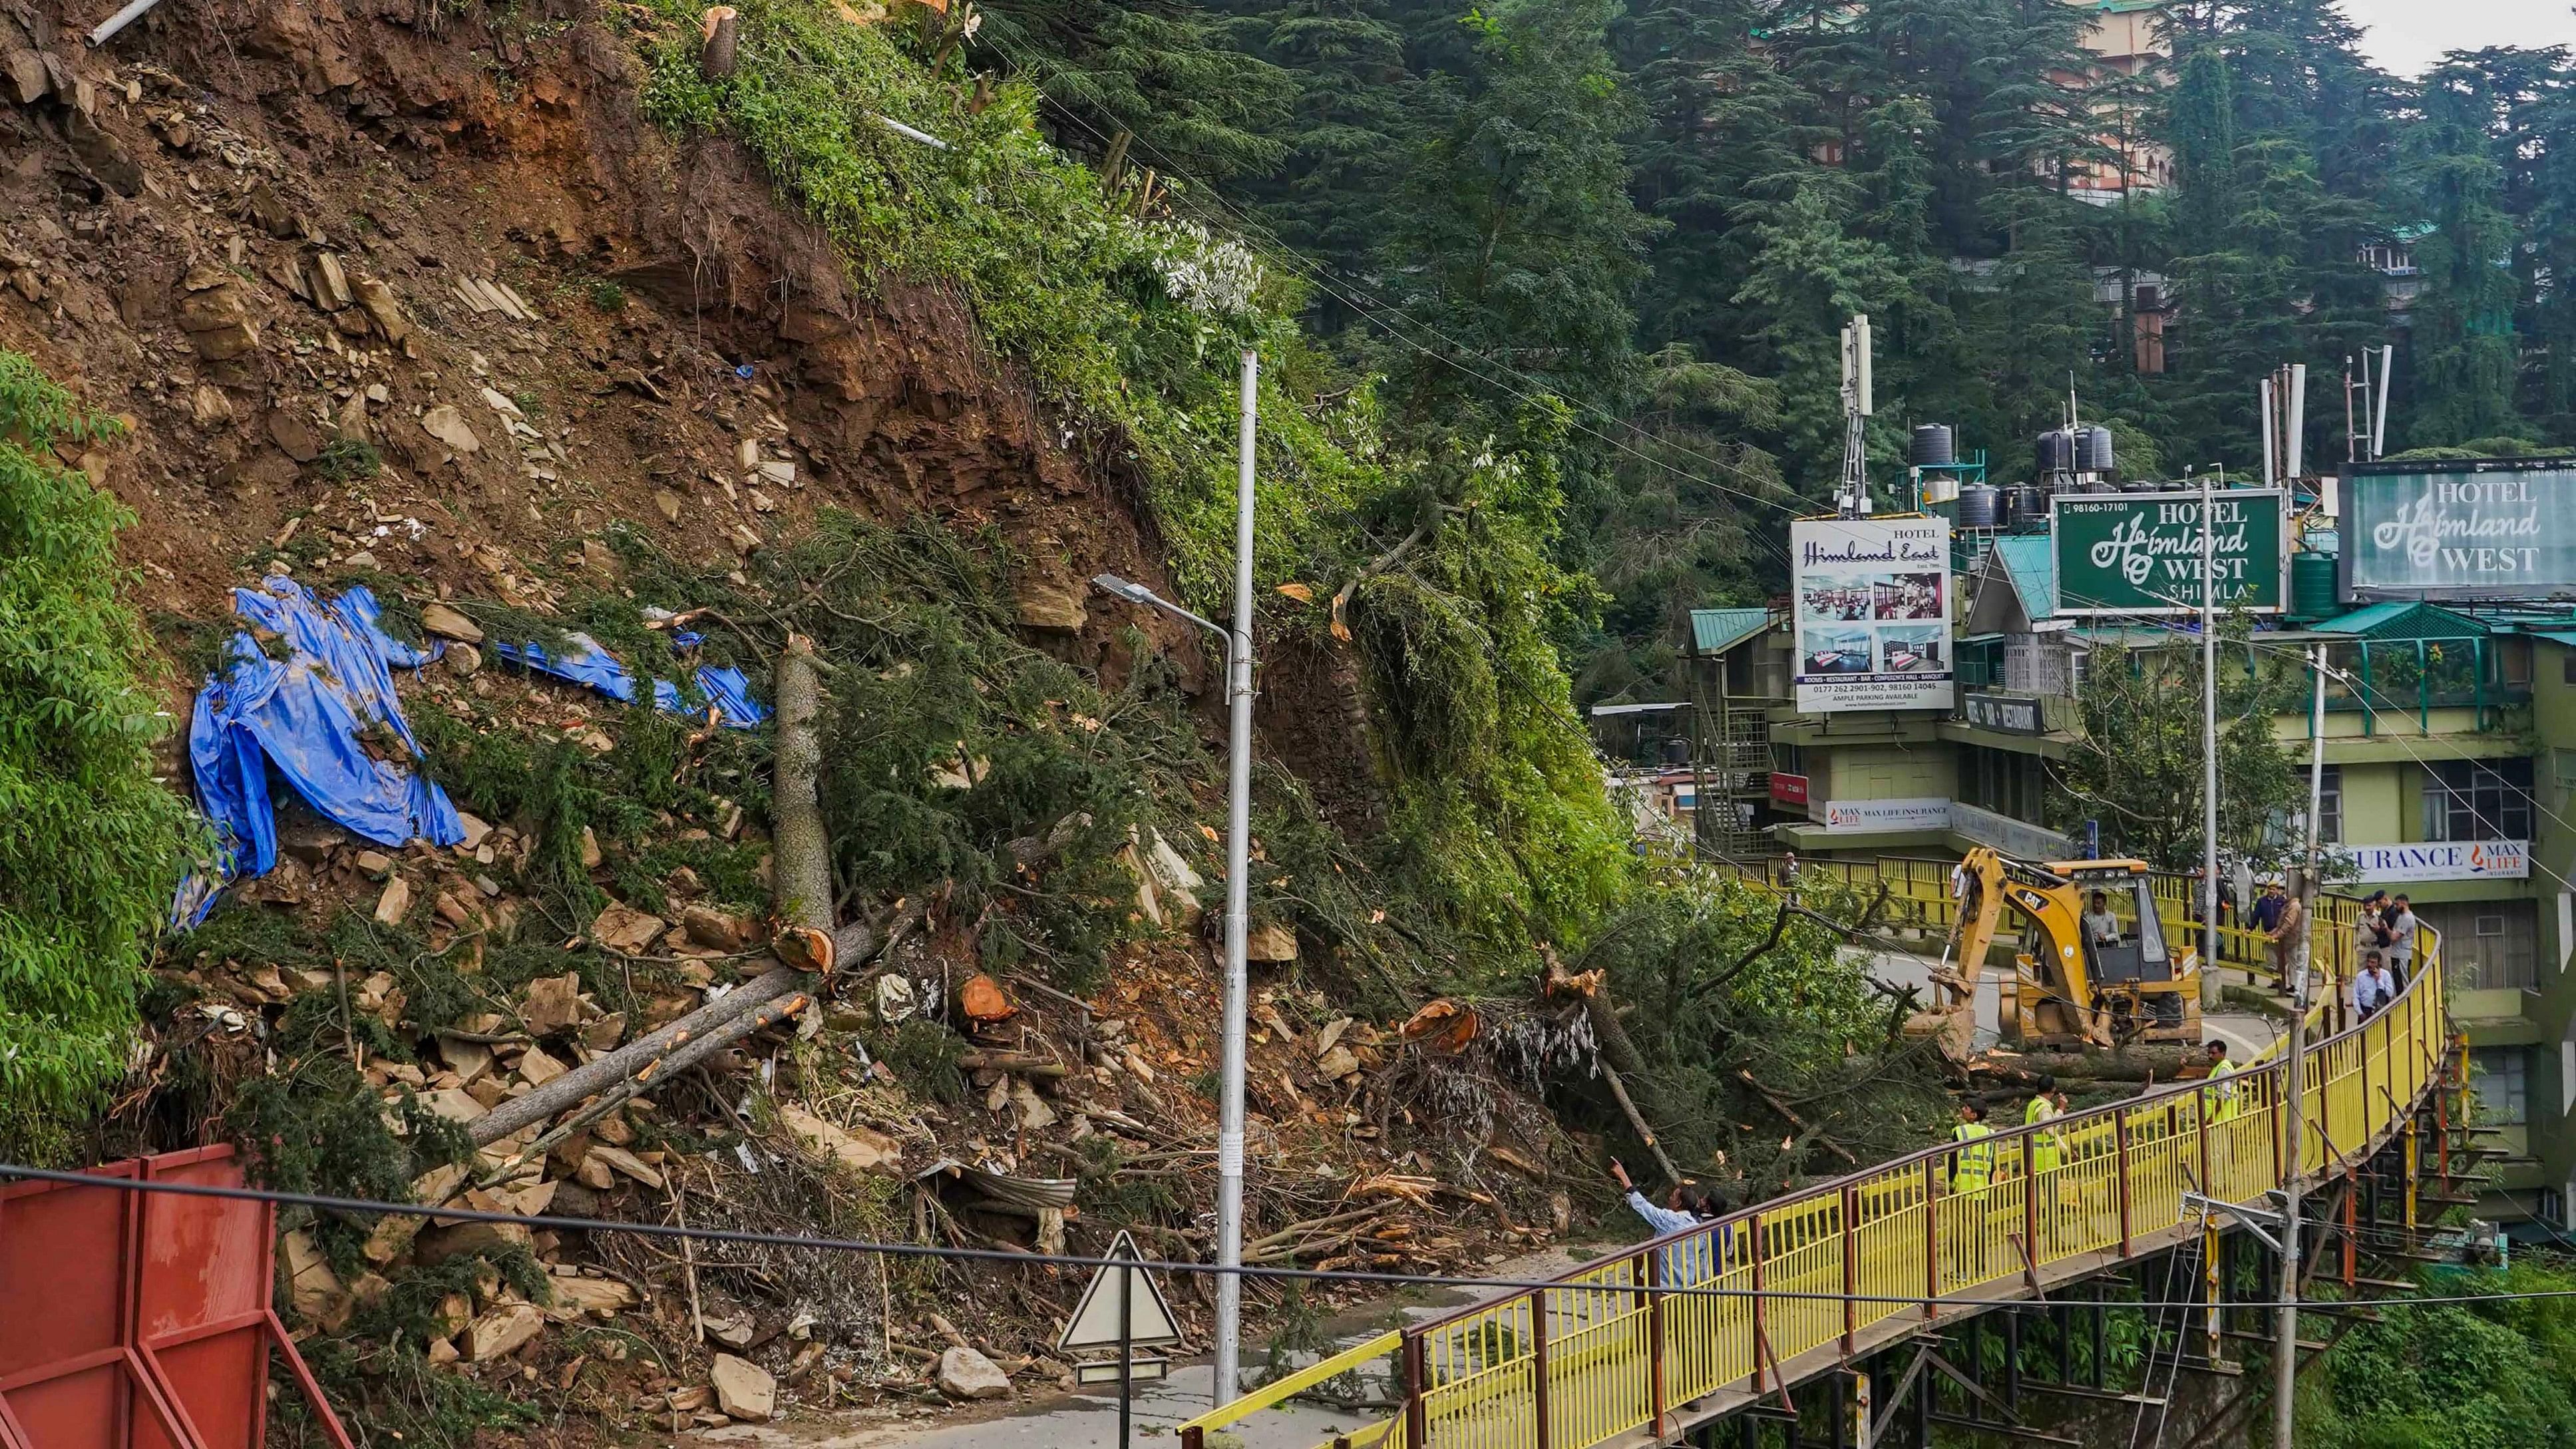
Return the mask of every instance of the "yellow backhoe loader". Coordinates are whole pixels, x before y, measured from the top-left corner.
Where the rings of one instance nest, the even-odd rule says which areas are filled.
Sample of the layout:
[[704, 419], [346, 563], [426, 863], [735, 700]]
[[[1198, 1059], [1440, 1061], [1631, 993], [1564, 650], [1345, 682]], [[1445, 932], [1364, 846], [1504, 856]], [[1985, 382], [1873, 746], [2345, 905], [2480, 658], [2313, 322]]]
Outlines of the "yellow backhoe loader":
[[[2136, 1042], [2197, 1043], [2200, 1039], [2200, 968], [2197, 951], [2169, 947], [2153, 896], [2149, 866], [2133, 859], [2036, 864], [2012, 860], [1989, 848], [1970, 850], [1952, 874], [1958, 915], [1934, 977], [1935, 1007], [1909, 1023], [1909, 1031], [1938, 1036], [1946, 1053], [1963, 1061], [1972, 1051], [1977, 986], [2008, 906], [2020, 922], [2013, 996], [1998, 1015], [2004, 1043], [2021, 1048], [2105, 1048]], [[2086, 930], [2084, 920], [2098, 893], [2112, 929]]]

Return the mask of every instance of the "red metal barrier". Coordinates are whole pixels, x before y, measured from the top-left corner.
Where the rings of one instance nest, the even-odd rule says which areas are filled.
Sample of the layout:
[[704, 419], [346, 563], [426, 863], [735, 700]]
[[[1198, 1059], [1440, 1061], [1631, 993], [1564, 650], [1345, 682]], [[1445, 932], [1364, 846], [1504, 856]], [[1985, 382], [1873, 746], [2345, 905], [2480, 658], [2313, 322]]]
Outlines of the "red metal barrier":
[[[268, 1203], [47, 1182], [0, 1185], [0, 1449], [259, 1449], [264, 1442], [270, 1351], [275, 1350], [311, 1405], [329, 1442], [350, 1449], [350, 1442], [270, 1306], [274, 1277], [275, 1209]], [[111, 1164], [96, 1171], [103, 1177], [230, 1187], [243, 1181], [230, 1147], [220, 1146]]]

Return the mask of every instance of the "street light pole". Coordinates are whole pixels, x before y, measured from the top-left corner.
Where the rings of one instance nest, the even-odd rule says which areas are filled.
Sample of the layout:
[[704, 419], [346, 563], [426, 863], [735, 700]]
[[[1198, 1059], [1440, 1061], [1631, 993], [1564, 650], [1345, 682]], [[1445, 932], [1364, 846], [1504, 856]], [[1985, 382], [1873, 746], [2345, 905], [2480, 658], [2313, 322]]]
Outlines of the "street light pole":
[[[1219, 1161], [1218, 1264], [1228, 1270], [1240, 1267], [1242, 1246], [1247, 995], [1247, 889], [1253, 686], [1252, 633], [1254, 618], [1253, 548], [1255, 455], [1259, 362], [1249, 347], [1241, 352], [1234, 631], [1229, 648], [1230, 740], [1222, 1080]], [[1214, 1403], [1227, 1404], [1239, 1389], [1240, 1274], [1225, 1270], [1217, 1283]]]
[[1217, 1305], [1214, 1352], [1214, 1404], [1228, 1403], [1239, 1388], [1241, 1276], [1242, 1237], [1248, 974], [1248, 870], [1253, 698], [1253, 547], [1258, 358], [1251, 349], [1241, 353], [1241, 392], [1236, 540], [1235, 625], [1232, 630], [1116, 575], [1103, 573], [1092, 578], [1093, 587], [1134, 604], [1160, 609], [1209, 631], [1224, 641], [1229, 705], [1229, 765], [1226, 910], [1224, 916], [1225, 979], [1220, 1099]]

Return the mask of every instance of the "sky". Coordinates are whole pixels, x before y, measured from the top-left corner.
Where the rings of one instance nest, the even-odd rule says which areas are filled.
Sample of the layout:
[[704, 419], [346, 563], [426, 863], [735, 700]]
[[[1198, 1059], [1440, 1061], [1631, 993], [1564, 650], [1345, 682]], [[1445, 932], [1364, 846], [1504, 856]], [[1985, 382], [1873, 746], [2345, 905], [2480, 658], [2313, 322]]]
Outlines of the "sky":
[[2416, 78], [2444, 52], [2454, 49], [2473, 50], [2493, 45], [2543, 46], [2563, 43], [2576, 48], [2576, 14], [2572, 14], [2570, 0], [2343, 0], [2342, 9], [2353, 22], [2366, 28], [2361, 49], [2381, 67], [2406, 78]]

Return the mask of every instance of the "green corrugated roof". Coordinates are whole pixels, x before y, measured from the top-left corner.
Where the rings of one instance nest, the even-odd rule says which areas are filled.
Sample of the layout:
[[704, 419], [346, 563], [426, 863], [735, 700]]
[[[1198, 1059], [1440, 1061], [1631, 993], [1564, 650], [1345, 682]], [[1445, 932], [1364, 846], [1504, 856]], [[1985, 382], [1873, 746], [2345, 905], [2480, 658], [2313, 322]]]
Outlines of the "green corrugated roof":
[[2576, 630], [2547, 630], [2534, 632], [2531, 637], [2546, 639], [2563, 645], [2576, 646]]
[[2384, 601], [2314, 625], [2312, 632], [2375, 639], [2448, 639], [2481, 637], [2494, 632], [2484, 621], [2428, 603], [2409, 601]]
[[2051, 534], [1998, 536], [1993, 543], [1993, 553], [1999, 558], [2027, 617], [2035, 623], [2053, 618], [2059, 605]]
[[1695, 649], [1702, 654], [1716, 654], [1726, 651], [1764, 631], [1770, 625], [1771, 613], [1765, 608], [1733, 608], [1723, 609], [1693, 610], [1690, 615]]

